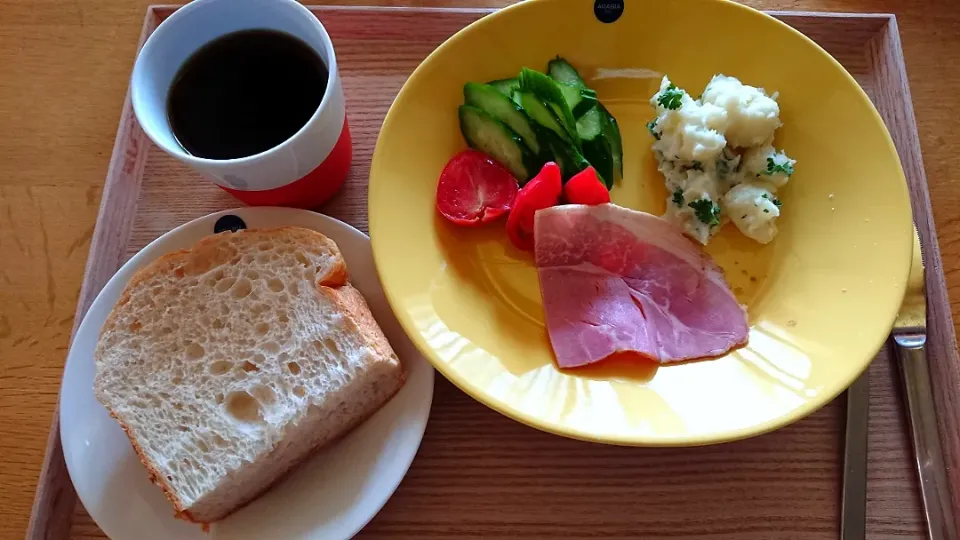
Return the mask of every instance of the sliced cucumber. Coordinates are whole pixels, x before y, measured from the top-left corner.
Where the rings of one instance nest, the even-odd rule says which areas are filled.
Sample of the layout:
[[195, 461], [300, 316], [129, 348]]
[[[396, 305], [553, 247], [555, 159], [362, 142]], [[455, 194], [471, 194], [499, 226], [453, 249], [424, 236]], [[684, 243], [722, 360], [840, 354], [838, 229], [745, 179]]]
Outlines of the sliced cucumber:
[[532, 128], [528, 117], [524, 114], [523, 110], [506, 95], [495, 89], [492, 85], [488, 85], [470, 82], [465, 85], [463, 89], [465, 104], [480, 108], [496, 119], [502, 122], [518, 134], [529, 149], [535, 154], [539, 154], [541, 150], [540, 145]]
[[578, 134], [582, 141], [586, 142], [600, 137], [602, 133], [605, 120], [605, 116], [598, 108], [593, 107], [576, 122]]
[[563, 83], [556, 83], [560, 89], [564, 99], [576, 119], [578, 119], [597, 104], [597, 97], [596, 92], [588, 88], [583, 88]]
[[531, 92], [552, 110], [561, 125], [567, 133], [568, 138], [579, 149], [580, 143], [576, 130], [576, 121], [557, 83], [548, 76], [540, 72], [526, 68], [522, 68], [519, 78], [521, 92]]
[[[524, 92], [522, 91], [515, 94], [515, 100], [520, 104], [524, 111], [534, 123], [548, 130], [564, 140], [569, 142], [569, 137], [566, 130], [557, 119], [551, 109], [547, 106], [535, 95], [531, 92]], [[538, 140], [542, 139], [538, 133]]]
[[550, 77], [559, 82], [564, 83], [583, 88], [588, 87], [575, 68], [562, 58], [558, 56], [548, 63], [548, 72]]
[[607, 140], [610, 149], [613, 171], [612, 183], [619, 183], [623, 176], [623, 157], [622, 140], [621, 135], [617, 121], [601, 103], [598, 103], [598, 108], [604, 115], [606, 119], [603, 126], [603, 137]]
[[613, 186], [614, 176], [614, 169], [611, 145], [604, 134], [608, 120], [605, 114], [599, 108], [594, 107], [578, 120], [577, 126], [582, 142], [583, 155], [595, 169], [609, 191]]
[[564, 182], [577, 173], [590, 165], [578, 149], [573, 146], [569, 141], [559, 136], [554, 132], [538, 126], [538, 134], [540, 138], [550, 155], [550, 159], [557, 163], [560, 168]]
[[481, 109], [470, 105], [463, 105], [458, 108], [461, 131], [469, 146], [483, 152], [511, 171], [520, 183], [528, 180], [530, 176], [528, 165], [530, 158], [527, 153], [520, 137], [504, 124]]
[[500, 92], [507, 96], [511, 96], [513, 92], [519, 89], [519, 82], [517, 78], [510, 78], [508, 79], [501, 79], [489, 82], [488, 84]]

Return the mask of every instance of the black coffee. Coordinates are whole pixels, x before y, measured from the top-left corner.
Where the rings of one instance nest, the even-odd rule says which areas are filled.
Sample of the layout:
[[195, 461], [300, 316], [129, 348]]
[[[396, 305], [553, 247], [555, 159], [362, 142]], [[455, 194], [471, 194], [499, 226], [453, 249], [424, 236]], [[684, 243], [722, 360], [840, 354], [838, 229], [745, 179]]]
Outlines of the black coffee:
[[277, 146], [302, 128], [320, 105], [328, 79], [328, 70], [320, 56], [298, 38], [282, 32], [258, 29], [240, 31], [225, 35], [205, 45], [188, 58], [175, 77], [167, 98], [167, 114], [174, 135], [183, 149], [195, 156], [212, 159], [230, 159], [250, 156]]

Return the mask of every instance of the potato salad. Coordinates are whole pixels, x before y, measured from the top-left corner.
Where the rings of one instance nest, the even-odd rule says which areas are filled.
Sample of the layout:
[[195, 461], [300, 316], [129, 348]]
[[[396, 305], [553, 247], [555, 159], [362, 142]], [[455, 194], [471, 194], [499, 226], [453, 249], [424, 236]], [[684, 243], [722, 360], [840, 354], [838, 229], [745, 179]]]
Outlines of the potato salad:
[[705, 245], [730, 220], [745, 236], [765, 244], [777, 235], [776, 221], [783, 208], [776, 191], [786, 185], [794, 171], [795, 161], [773, 146], [774, 134], [781, 125], [776, 93], [769, 97], [763, 89], [743, 84], [738, 79], [718, 74], [708, 83], [701, 96], [696, 99], [663, 76], [659, 91], [649, 99], [658, 116], [646, 125], [654, 140], [652, 147], [669, 192], [665, 218], [682, 228], [687, 235]]

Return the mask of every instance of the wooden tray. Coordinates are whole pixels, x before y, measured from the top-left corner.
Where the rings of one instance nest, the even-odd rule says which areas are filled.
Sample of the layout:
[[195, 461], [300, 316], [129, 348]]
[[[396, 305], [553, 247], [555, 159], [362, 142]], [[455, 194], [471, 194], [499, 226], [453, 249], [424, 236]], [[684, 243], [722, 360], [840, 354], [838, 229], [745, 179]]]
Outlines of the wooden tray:
[[[478, 404], [441, 378], [437, 382], [433, 412], [419, 455], [397, 493], [358, 537], [402, 539], [441, 538], [735, 538], [739, 540], [782, 538], [838, 539], [844, 407], [842, 398], [792, 426], [764, 436], [731, 444], [691, 449], [640, 449], [594, 445], [556, 437], [522, 426]], [[857, 79], [876, 104], [896, 142], [910, 185], [917, 222], [925, 248], [930, 305], [931, 357], [947, 457], [955, 485], [960, 485], [960, 419], [958, 415], [960, 372], [952, 322], [895, 18], [890, 15], [773, 13], [830, 51]], [[355, 160], [348, 185], [322, 211], [367, 230], [366, 199], [369, 161], [381, 122], [398, 89], [421, 60], [450, 35], [490, 11], [485, 10], [312, 7], [325, 24], [337, 48], [354, 141]], [[119, 266], [151, 240], [189, 220], [239, 203], [151, 145], [135, 121], [128, 97], [124, 105], [75, 319], [78, 323], [96, 295]], [[871, 393], [868, 514], [868, 538], [923, 538], [925, 531], [917, 482], [890, 351], [883, 350], [869, 369]], [[55, 419], [28, 533], [28, 539], [103, 538], [102, 533], [78, 504], [65, 468]], [[140, 44], [176, 8], [172, 6], [149, 7]]]

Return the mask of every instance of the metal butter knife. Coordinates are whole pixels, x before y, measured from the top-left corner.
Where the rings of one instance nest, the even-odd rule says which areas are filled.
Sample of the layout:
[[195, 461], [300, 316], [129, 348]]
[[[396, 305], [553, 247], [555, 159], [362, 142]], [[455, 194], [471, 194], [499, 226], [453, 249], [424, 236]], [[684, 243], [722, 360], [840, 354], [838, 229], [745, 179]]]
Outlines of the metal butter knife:
[[929, 368], [925, 349], [926, 339], [926, 312], [925, 279], [921, 243], [915, 230], [913, 258], [905, 297], [895, 322], [892, 332], [903, 385], [908, 417], [928, 529], [928, 538], [932, 540], [957, 540], [956, 524], [951, 504], [930, 380]]
[[869, 400], [869, 374], [864, 371], [848, 389], [846, 395], [847, 402], [846, 433], [845, 437], [843, 483], [841, 514], [841, 540], [865, 540], [866, 532], [866, 504]]

